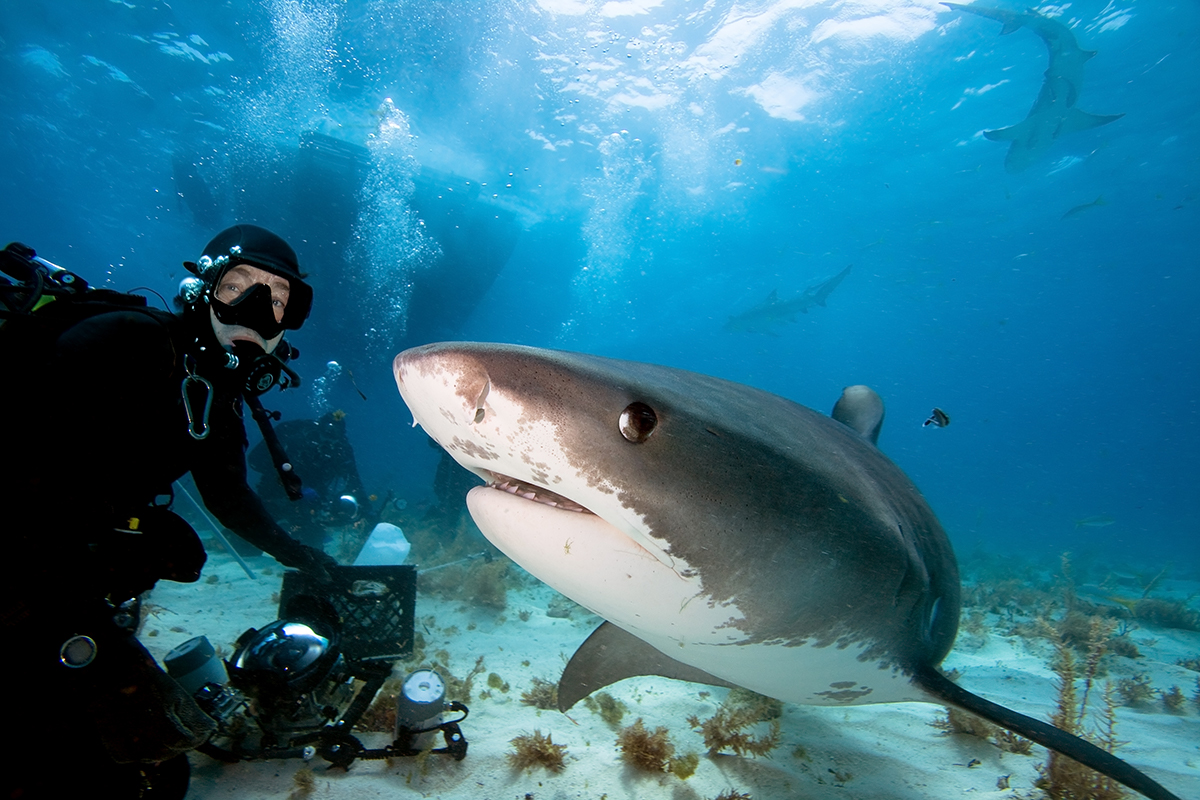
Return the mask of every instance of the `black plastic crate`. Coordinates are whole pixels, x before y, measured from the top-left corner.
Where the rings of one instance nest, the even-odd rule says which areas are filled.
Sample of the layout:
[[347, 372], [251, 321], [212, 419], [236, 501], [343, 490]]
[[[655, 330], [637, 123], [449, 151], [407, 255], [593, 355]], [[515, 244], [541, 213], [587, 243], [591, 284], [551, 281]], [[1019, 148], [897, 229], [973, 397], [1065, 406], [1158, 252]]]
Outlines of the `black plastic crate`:
[[329, 583], [318, 581], [308, 574], [295, 571], [285, 571], [279, 606], [281, 615], [293, 596], [306, 595], [326, 599], [331, 603], [341, 619], [341, 649], [348, 659], [393, 660], [411, 655], [413, 651], [414, 615], [417, 575], [415, 566], [340, 566], [330, 571]]

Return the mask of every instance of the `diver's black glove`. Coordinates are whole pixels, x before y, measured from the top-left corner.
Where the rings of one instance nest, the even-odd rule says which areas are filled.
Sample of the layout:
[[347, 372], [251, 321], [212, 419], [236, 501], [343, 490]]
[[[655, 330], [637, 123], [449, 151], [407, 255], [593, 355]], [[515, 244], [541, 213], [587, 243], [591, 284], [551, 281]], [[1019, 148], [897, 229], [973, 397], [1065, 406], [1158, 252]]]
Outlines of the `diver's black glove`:
[[321, 550], [309, 546], [297, 544], [284, 552], [272, 555], [282, 564], [287, 567], [297, 569], [310, 575], [322, 582], [330, 582], [331, 574], [339, 565], [336, 560]]

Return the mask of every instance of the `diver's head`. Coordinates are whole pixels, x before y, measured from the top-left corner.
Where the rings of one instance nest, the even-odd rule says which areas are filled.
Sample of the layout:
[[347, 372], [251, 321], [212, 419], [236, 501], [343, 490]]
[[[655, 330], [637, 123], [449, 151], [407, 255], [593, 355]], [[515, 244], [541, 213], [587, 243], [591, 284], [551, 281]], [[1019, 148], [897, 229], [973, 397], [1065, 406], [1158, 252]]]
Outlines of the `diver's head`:
[[282, 339], [284, 330], [300, 328], [311, 310], [312, 290], [304, 281], [295, 252], [282, 238], [261, 227], [243, 224], [231, 227], [217, 234], [208, 244], [197, 262], [184, 264], [201, 280], [198, 285], [194, 279], [186, 279], [179, 294], [186, 305], [197, 308], [204, 304], [208, 305], [213, 330], [219, 342], [226, 348], [232, 348], [236, 341], [251, 342], [272, 353]]

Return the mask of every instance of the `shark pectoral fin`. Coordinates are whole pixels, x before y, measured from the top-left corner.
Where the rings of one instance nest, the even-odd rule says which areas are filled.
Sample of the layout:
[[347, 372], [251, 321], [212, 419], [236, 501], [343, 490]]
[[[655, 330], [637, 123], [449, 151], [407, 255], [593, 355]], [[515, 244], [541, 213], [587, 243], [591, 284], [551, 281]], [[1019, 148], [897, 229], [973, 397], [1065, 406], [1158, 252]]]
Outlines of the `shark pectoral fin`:
[[1072, 107], [1066, 115], [1056, 134], [1077, 132], [1094, 128], [1110, 123], [1124, 116], [1124, 114], [1110, 115], [1097, 115], [1088, 113]]
[[913, 683], [939, 701], [965, 710], [1068, 757], [1073, 760], [1115, 780], [1153, 800], [1180, 800], [1177, 796], [1137, 769], [1103, 749], [1075, 735], [982, 698], [955, 684], [931, 666], [921, 666], [913, 671]]
[[1014, 141], [1021, 138], [1024, 123], [1017, 123], [1019, 124], [999, 129], [989, 130], [983, 131], [984, 137], [992, 141]]
[[558, 684], [558, 709], [564, 713], [579, 701], [593, 692], [629, 677], [652, 675], [731, 688], [735, 686], [698, 669], [674, 660], [642, 640], [611, 623], [605, 621], [579, 647], [568, 663]]

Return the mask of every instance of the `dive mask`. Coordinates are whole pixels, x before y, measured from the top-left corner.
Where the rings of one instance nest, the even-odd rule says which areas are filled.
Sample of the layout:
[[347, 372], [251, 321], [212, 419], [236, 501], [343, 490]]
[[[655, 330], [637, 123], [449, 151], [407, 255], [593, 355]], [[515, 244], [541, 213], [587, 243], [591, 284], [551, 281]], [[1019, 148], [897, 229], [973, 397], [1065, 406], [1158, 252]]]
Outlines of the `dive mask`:
[[218, 320], [225, 325], [238, 326], [250, 329], [261, 335], [264, 340], [269, 340], [280, 334], [287, 326], [286, 308], [283, 321], [276, 321], [270, 287], [259, 282], [227, 304], [217, 299], [214, 292], [210, 299], [211, 306]]

